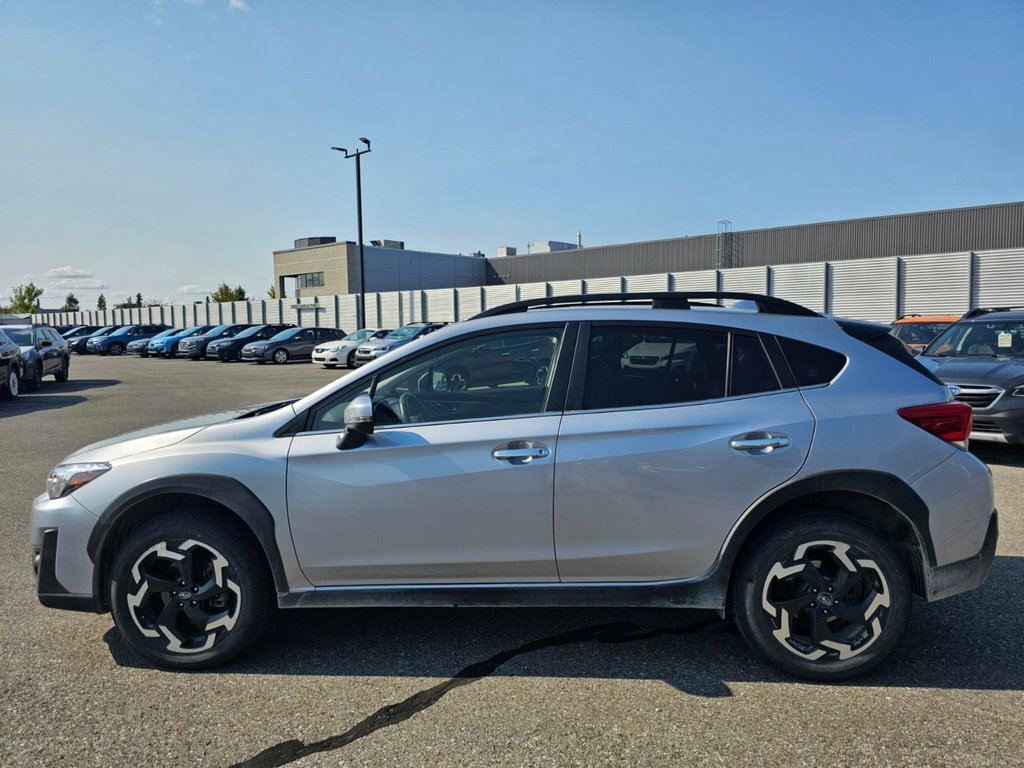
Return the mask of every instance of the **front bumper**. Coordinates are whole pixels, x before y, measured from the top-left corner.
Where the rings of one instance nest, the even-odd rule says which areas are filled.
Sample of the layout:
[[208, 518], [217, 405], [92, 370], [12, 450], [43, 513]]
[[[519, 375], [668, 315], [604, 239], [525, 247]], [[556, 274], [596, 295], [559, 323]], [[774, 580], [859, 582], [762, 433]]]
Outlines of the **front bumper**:
[[993, 405], [986, 409], [975, 409], [973, 413], [973, 425], [970, 440], [1011, 444], [1024, 444], [1024, 397], [1014, 397], [1005, 392]]
[[981, 550], [973, 556], [950, 564], [929, 568], [926, 577], [926, 597], [929, 602], [953, 596], [979, 587], [988, 577], [995, 554], [998, 538], [998, 513], [993, 509]]
[[43, 493], [33, 503], [31, 527], [32, 537], [33, 568], [38, 599], [44, 606], [61, 609], [103, 612], [102, 601], [93, 588], [94, 567], [87, 551], [88, 539], [98, 519], [71, 496], [53, 500]]
[[256, 351], [243, 349], [240, 355], [240, 359], [244, 361], [253, 361], [268, 360], [270, 355], [270, 350]]

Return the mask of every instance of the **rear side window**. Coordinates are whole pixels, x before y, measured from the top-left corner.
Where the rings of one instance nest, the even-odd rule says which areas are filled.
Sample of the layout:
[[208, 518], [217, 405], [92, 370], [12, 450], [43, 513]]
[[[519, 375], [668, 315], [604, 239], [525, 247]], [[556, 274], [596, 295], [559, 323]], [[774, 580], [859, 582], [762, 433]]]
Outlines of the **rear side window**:
[[778, 336], [778, 340], [798, 386], [810, 386], [826, 384], [832, 381], [844, 367], [846, 360], [845, 355], [815, 345]]
[[738, 396], [777, 391], [781, 388], [774, 370], [758, 337], [742, 334], [733, 334], [732, 366], [729, 396]]
[[727, 336], [725, 332], [680, 327], [654, 326], [649, 327], [627, 326], [611, 327], [593, 326], [591, 330], [582, 403], [584, 409], [622, 408], [702, 401], [724, 397], [726, 389]]

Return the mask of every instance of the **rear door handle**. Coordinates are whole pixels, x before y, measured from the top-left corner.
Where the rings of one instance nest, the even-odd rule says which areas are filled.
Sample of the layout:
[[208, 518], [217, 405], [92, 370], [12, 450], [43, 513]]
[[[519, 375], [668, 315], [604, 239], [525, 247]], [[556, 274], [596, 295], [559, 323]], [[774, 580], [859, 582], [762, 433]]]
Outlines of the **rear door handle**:
[[755, 455], [760, 455], [770, 453], [775, 450], [788, 447], [792, 442], [788, 436], [780, 434], [774, 434], [766, 432], [755, 432], [734, 438], [730, 442], [730, 447], [735, 450], [749, 453]]

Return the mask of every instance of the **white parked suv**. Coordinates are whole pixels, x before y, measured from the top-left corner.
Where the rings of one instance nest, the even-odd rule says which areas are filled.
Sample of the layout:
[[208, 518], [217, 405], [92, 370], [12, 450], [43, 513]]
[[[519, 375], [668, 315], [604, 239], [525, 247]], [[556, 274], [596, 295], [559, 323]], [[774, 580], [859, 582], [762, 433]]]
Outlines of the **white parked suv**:
[[[82, 448], [55, 467], [33, 509], [31, 529], [39, 600], [51, 607], [111, 612], [118, 628], [141, 655], [164, 667], [195, 670], [223, 663], [253, 644], [279, 608], [367, 606], [645, 606], [710, 609], [732, 617], [753, 649], [790, 674], [821, 680], [840, 680], [872, 669], [893, 653], [906, 631], [914, 595], [930, 602], [980, 586], [989, 572], [998, 536], [990, 472], [966, 447], [973, 415], [882, 326], [834, 319], [775, 298], [733, 293], [659, 293], [546, 298], [513, 303], [435, 331], [299, 400], [250, 407], [164, 425]], [[663, 365], [623, 365], [623, 356], [654, 340]], [[487, 376], [474, 375], [473, 361], [486, 349]], [[471, 373], [457, 388], [448, 374], [461, 367]], [[743, 300], [730, 309], [698, 302], [719, 299]]]
[[313, 349], [312, 362], [321, 364], [326, 368], [332, 369], [340, 365], [350, 368], [355, 368], [355, 357], [357, 348], [364, 342], [381, 339], [390, 333], [392, 329], [365, 328], [348, 335], [342, 339], [322, 344]]

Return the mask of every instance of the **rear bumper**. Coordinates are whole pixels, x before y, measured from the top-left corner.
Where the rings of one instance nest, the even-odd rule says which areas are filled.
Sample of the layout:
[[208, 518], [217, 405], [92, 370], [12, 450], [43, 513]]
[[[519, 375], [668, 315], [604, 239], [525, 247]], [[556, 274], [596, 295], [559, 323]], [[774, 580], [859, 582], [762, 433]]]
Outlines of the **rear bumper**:
[[995, 554], [998, 538], [998, 513], [993, 509], [983, 544], [979, 552], [973, 556], [950, 564], [929, 568], [926, 577], [926, 598], [929, 602], [946, 598], [977, 588], [987, 579]]

